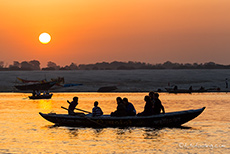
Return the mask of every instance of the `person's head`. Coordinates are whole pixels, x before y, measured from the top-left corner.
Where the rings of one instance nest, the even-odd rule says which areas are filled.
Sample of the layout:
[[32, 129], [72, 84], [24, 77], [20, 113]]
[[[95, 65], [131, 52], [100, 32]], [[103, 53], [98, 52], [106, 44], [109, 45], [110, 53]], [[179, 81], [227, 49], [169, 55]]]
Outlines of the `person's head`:
[[96, 100], [94, 103], [95, 108], [96, 107], [98, 106], [98, 102]]
[[78, 97], [73, 97], [73, 101], [76, 102], [78, 101]]
[[157, 98], [159, 97], [159, 94], [158, 93], [154, 93], [154, 98], [158, 99]]
[[117, 97], [116, 99], [117, 103], [122, 103], [122, 98], [121, 97]]
[[152, 98], [153, 98], [154, 94], [154, 92], [152, 91], [149, 92], [149, 97]]
[[146, 102], [151, 101], [149, 96], [146, 95], [144, 99]]
[[125, 97], [124, 99], [123, 97], [123, 101], [126, 105], [128, 103], [128, 99]]

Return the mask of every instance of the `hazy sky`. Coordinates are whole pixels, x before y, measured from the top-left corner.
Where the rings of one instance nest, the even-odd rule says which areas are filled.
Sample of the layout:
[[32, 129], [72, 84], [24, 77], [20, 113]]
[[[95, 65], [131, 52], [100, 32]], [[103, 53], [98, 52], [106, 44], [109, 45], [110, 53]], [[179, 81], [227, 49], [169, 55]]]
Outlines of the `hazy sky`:
[[[168, 60], [173, 62], [186, 63], [201, 63], [211, 61], [222, 64], [230, 64], [230, 0], [63, 0], [0, 0], [0, 61], [11, 64], [15, 61], [23, 62], [21, 61], [39, 60], [45, 67], [48, 61], [52, 61], [61, 66], [68, 65], [72, 62], [79, 64], [85, 64], [105, 61], [110, 62], [115, 60], [120, 61], [139, 61], [153, 64], [162, 63]], [[52, 38], [51, 43], [44, 45], [39, 42], [38, 37], [42, 32], [46, 32], [50, 34]]]

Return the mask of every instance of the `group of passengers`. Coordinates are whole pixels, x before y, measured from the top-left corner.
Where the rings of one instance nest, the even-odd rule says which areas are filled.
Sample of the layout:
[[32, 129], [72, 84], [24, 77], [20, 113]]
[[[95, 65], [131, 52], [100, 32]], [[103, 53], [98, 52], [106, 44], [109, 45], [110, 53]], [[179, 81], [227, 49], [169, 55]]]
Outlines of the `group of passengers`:
[[137, 114], [137, 116], [147, 116], [156, 114], [160, 114], [162, 110], [163, 115], [165, 112], [164, 107], [161, 102], [159, 98], [159, 94], [155, 92], [151, 91], [150, 93], [149, 91], [149, 96], [145, 96], [144, 99], [146, 103], [144, 107], [144, 111], [140, 113]]
[[[145, 102], [144, 111], [140, 113], [136, 114], [136, 111], [134, 105], [128, 101], [128, 100], [126, 97], [122, 99], [121, 97], [117, 97], [116, 99], [117, 103], [117, 108], [113, 113], [112, 111], [110, 115], [114, 117], [131, 116], [147, 116], [151, 115], [160, 114], [162, 110], [163, 115], [165, 112], [164, 107], [159, 99], [159, 94], [155, 92], [151, 91], [148, 96], [145, 96], [144, 99]], [[99, 106], [97, 101], [94, 102], [94, 107], [92, 110], [92, 116], [99, 116], [103, 115], [103, 112]], [[68, 111], [70, 115], [74, 115], [74, 110], [78, 103], [78, 97], [74, 97], [72, 102], [69, 102], [70, 105], [69, 106]]]
[[[33, 90], [32, 95], [32, 96], [36, 97], [34, 96], [41, 96], [41, 92], [38, 90]], [[43, 91], [43, 96], [48, 96], [49, 94], [49, 92], [47, 91]]]
[[117, 97], [116, 99], [117, 103], [117, 110], [113, 112], [111, 112], [111, 116], [121, 117], [122, 116], [134, 116], [136, 115], [136, 111], [132, 103], [130, 103], [126, 97], [122, 99], [121, 97]]

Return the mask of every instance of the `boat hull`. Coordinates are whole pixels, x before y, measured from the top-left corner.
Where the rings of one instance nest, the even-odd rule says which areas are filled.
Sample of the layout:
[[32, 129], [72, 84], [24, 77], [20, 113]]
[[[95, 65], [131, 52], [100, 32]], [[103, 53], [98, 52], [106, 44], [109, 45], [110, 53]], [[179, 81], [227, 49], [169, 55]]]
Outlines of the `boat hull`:
[[30, 84], [20, 85], [16, 85], [15, 87], [20, 90], [48, 90], [49, 89], [57, 83], [55, 82], [47, 82], [45, 83], [40, 83]]
[[47, 95], [33, 96], [29, 96], [30, 99], [51, 99], [51, 98], [53, 94], [49, 94], [51, 95]]
[[207, 90], [203, 89], [199, 89], [195, 90], [194, 88], [194, 90], [184, 89], [179, 89], [169, 88], [165, 88], [167, 92], [172, 93], [198, 93], [207, 92]]
[[176, 112], [172, 112], [164, 114], [155, 115], [149, 116], [136, 116], [116, 117], [112, 117], [108, 115], [98, 117], [84, 116], [72, 116], [65, 114], [45, 114], [40, 112], [39, 114], [45, 119], [59, 126], [64, 126], [85, 127], [177, 127], [193, 119], [199, 115], [204, 111], [205, 107], [202, 107], [204, 108], [193, 110], [189, 110]]

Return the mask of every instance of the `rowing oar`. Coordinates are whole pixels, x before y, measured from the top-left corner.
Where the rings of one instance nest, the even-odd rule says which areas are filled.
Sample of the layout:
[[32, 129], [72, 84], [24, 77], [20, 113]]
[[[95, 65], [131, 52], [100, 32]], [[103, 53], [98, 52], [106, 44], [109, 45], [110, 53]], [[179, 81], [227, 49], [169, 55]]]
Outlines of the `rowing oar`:
[[[75, 108], [77, 110], [91, 114], [91, 112], [87, 111], [81, 109]], [[67, 110], [70, 110], [62, 106], [60, 107]]]
[[[96, 124], [101, 127], [106, 127], [106, 126], [95, 121], [91, 119], [90, 119], [84, 115], [75, 115], [78, 116], [82, 117], [90, 121], [91, 122], [95, 123]], [[62, 108], [69, 111], [70, 110], [62, 106], [60, 107]], [[76, 108], [75, 107], [75, 109], [76, 109]]]
[[[84, 110], [76, 108], [75, 109], [77, 110], [91, 114], [91, 112]], [[71, 103], [67, 100], [67, 101], [69, 104]]]

